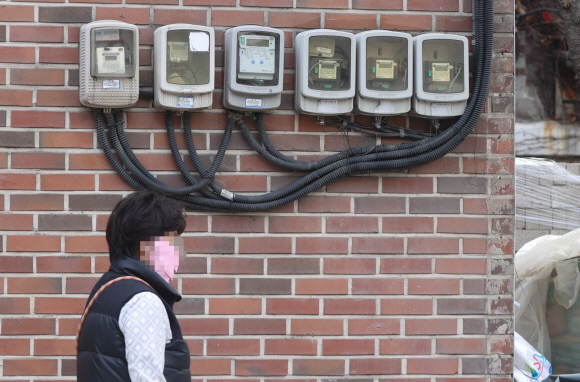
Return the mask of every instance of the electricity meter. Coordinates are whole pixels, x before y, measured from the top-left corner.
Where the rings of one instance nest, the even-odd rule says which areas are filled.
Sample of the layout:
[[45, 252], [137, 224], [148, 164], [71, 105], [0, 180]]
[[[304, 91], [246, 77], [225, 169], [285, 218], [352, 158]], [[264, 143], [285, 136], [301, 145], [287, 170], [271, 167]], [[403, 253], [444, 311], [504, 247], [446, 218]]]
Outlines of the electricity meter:
[[388, 115], [406, 113], [411, 109], [411, 99], [413, 95], [413, 67], [412, 36], [406, 33], [376, 30], [363, 32], [356, 35], [357, 45], [357, 64], [358, 70], [356, 102], [358, 110], [362, 113], [372, 115]]
[[225, 36], [225, 74], [223, 104], [227, 108], [242, 110], [271, 110], [279, 107], [281, 103], [281, 94], [283, 87], [284, 41], [284, 32], [277, 29], [258, 26], [241, 26], [226, 30]]
[[416, 114], [423, 116], [443, 118], [461, 115], [465, 110], [469, 96], [468, 47], [468, 39], [463, 36], [444, 34], [426, 34], [414, 37], [415, 65], [415, 95], [413, 99], [413, 106]]
[[349, 113], [353, 108], [353, 99], [355, 95], [355, 74], [356, 66], [355, 62], [356, 46], [355, 36], [350, 33], [324, 29], [301, 32], [296, 37], [296, 70], [295, 107], [298, 112], [322, 116]]
[[213, 102], [214, 79], [215, 69], [214, 59], [215, 53], [214, 30], [208, 27], [185, 24], [174, 24], [161, 27], [155, 30], [154, 35], [154, 106], [158, 108], [176, 110], [183, 110], [205, 108], [211, 107]]
[[79, 83], [81, 104], [88, 107], [117, 108], [133, 106], [137, 102], [139, 95], [139, 53], [138, 28], [134, 25], [122, 22], [109, 20], [102, 20], [83, 25], [80, 30], [79, 41], [80, 50]]

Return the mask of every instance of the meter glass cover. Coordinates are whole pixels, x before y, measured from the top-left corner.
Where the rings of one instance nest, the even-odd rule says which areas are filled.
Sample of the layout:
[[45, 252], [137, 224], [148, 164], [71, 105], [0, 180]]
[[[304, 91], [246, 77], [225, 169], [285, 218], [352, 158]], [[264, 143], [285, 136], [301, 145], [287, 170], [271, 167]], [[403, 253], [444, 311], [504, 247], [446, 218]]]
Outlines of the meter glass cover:
[[431, 93], [461, 93], [465, 90], [464, 72], [465, 68], [464, 57], [464, 46], [463, 42], [459, 40], [437, 39], [427, 39], [422, 42], [423, 91]]
[[377, 91], [403, 91], [408, 89], [409, 85], [409, 58], [408, 39], [394, 36], [371, 36], [366, 39], [366, 85], [367, 89]]
[[201, 85], [208, 84], [210, 80], [210, 60], [209, 33], [190, 29], [176, 29], [167, 31], [166, 64], [166, 79], [167, 83], [181, 85]]
[[243, 31], [238, 33], [237, 38], [237, 65], [236, 82], [239, 84], [255, 86], [277, 86], [279, 82], [279, 55], [281, 44], [280, 37], [277, 33], [261, 32]]
[[351, 85], [350, 76], [351, 58], [351, 39], [346, 37], [332, 36], [310, 36], [308, 43], [308, 87], [311, 89], [325, 91], [342, 91], [350, 89]]
[[91, 77], [110, 78], [133, 77], [136, 69], [135, 67], [137, 48], [135, 44], [134, 30], [119, 28], [105, 27], [103, 28], [93, 28], [90, 32], [90, 39], [91, 49], [90, 53], [91, 61]]

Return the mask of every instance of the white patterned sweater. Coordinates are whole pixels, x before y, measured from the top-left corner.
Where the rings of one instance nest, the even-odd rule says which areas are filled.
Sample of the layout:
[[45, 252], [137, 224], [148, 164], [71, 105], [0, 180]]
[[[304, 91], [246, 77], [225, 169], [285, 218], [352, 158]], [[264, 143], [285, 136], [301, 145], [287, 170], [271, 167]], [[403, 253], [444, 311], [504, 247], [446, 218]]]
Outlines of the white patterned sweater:
[[119, 318], [120, 328], [125, 338], [125, 351], [131, 382], [166, 382], [163, 372], [165, 361], [165, 345], [172, 340], [172, 335], [166, 309], [158, 296], [150, 292], [143, 292], [136, 295], [123, 306]]

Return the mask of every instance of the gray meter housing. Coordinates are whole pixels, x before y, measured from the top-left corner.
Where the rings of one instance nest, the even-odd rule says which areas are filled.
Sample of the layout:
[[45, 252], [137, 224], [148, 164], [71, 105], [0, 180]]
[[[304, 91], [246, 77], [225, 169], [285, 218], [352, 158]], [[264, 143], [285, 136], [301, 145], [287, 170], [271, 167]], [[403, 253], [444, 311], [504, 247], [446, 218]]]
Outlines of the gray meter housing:
[[413, 92], [413, 42], [411, 34], [396, 32], [376, 30], [363, 32], [356, 35], [357, 47], [357, 83], [356, 104], [358, 111], [364, 114], [373, 115], [390, 115], [406, 113], [410, 111]]
[[114, 108], [131, 107], [136, 103], [139, 97], [139, 31], [135, 25], [111, 20], [102, 20], [83, 25], [80, 30], [79, 39], [79, 100], [83, 106], [98, 108]]
[[299, 113], [318, 115], [334, 115], [352, 112], [355, 93], [356, 71], [356, 42], [355, 35], [347, 32], [324, 29], [304, 31], [296, 36], [296, 43], [295, 108]]
[[283, 87], [284, 41], [284, 32], [277, 29], [258, 26], [241, 26], [229, 29], [225, 33], [225, 69], [223, 103], [226, 108], [247, 111], [260, 111], [276, 109], [280, 106]]
[[208, 27], [185, 24], [173, 24], [157, 28], [154, 33], [154, 106], [157, 108], [182, 111], [191, 109], [210, 108], [213, 102], [214, 79], [215, 73], [215, 45], [214, 30]]
[[424, 117], [443, 118], [462, 115], [465, 110], [469, 96], [468, 41], [464, 36], [434, 33], [417, 36], [413, 38], [415, 57], [415, 94], [413, 100], [414, 114]]

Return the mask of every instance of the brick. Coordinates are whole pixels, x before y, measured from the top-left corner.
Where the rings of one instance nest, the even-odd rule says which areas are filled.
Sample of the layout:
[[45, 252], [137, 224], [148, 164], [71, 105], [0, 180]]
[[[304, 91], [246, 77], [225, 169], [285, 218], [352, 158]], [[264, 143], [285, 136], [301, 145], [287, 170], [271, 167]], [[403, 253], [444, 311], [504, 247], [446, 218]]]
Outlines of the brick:
[[407, 360], [407, 372], [410, 374], [432, 374], [437, 375], [441, 374], [452, 375], [458, 373], [458, 359], [425, 358], [415, 358]]
[[[3, 25], [1, 26], [0, 27], [0, 42], [5, 42], [6, 40], [6, 27], [7, 26]], [[0, 83], [2, 83], [1, 80]]]
[[217, 274], [263, 274], [264, 267], [262, 259], [254, 258], [235, 258], [231, 259], [225, 258], [214, 258], [212, 261], [212, 273]]
[[28, 110], [26, 111], [16, 111], [12, 111], [12, 127], [32, 127], [36, 128], [40, 127], [53, 128], [65, 128], [65, 113], [61, 112], [37, 111]]
[[82, 314], [86, 303], [86, 298], [56, 297], [37, 297], [35, 300], [35, 313], [40, 314]]
[[478, 354], [486, 354], [487, 348], [487, 342], [485, 338], [438, 338], [436, 341], [436, 353], [439, 354]]
[[6, 46], [2, 46], [0, 49], [0, 62], [7, 63], [35, 63], [35, 51], [34, 47], [24, 47]]
[[4, 359], [4, 376], [20, 376], [24, 375], [29, 376], [56, 376], [58, 369], [58, 359]]
[[272, 258], [268, 260], [268, 274], [275, 275], [284, 274], [288, 274], [292, 275], [297, 274], [320, 274], [320, 263], [318, 259], [314, 258]]
[[332, 193], [378, 193], [378, 178], [360, 177], [349, 177], [347, 178], [343, 178], [339, 180], [329, 184], [327, 187], [327, 192]]
[[226, 295], [235, 293], [235, 280], [230, 278], [219, 278], [215, 279], [211, 278], [183, 278], [182, 281], [183, 294], [199, 294], [203, 295], [208, 294], [222, 294]]
[[374, 340], [345, 339], [325, 339], [321, 342], [323, 346], [322, 351], [323, 355], [374, 355]]
[[324, 315], [371, 315], [375, 313], [375, 300], [369, 299], [324, 299]]
[[155, 9], [154, 14], [154, 24], [159, 25], [164, 25], [178, 23], [185, 23], [199, 25], [206, 25], [206, 19], [207, 15], [205, 10], [189, 10], [181, 9], [177, 10], [163, 9]]
[[5, 22], [19, 22], [34, 21], [34, 7], [30, 6], [8, 5], [2, 5], [0, 8], [0, 21]]
[[69, 196], [69, 209], [72, 211], [111, 211], [123, 197], [120, 195], [107, 195], [91, 194], [87, 194], [75, 195], [73, 194]]
[[380, 349], [379, 351], [381, 355], [427, 355], [431, 354], [431, 339], [398, 339], [392, 338], [390, 339], [380, 339]]
[[226, 254], [234, 252], [234, 237], [204, 237], [201, 236], [197, 237], [184, 237], [184, 243], [186, 251], [190, 253], [222, 253]]
[[60, 237], [56, 236], [43, 236], [37, 235], [31, 236], [20, 235], [16, 236], [7, 236], [6, 246], [6, 250], [10, 252], [55, 252], [60, 251]]
[[234, 319], [234, 334], [247, 335], [282, 335], [286, 334], [286, 320], [284, 319], [242, 318]]
[[316, 355], [317, 351], [317, 340], [301, 339], [265, 339], [265, 349], [264, 353], [267, 355]]
[[33, 228], [33, 216], [25, 214], [2, 214], [0, 217], [0, 229], [4, 230], [23, 231], [31, 231]]
[[452, 174], [459, 173], [459, 159], [455, 158], [445, 157], [429, 164], [409, 170], [409, 173], [432, 174]]
[[55, 211], [59, 211], [64, 209], [64, 196], [55, 194], [36, 194], [32, 195], [26, 194], [11, 194], [11, 211], [46, 211], [50, 210]]
[[295, 284], [295, 293], [298, 295], [321, 295], [344, 294], [348, 294], [348, 281], [345, 279], [296, 279]]
[[442, 315], [449, 314], [459, 314], [463, 315], [474, 314], [487, 314], [486, 303], [486, 299], [482, 298], [472, 298], [470, 299], [438, 299], [438, 303], [437, 308], [438, 314]]
[[292, 8], [293, 4], [293, 0], [279, 0], [274, 2], [270, 0], [241, 0], [240, 5], [242, 6], [269, 7], [279, 7]]
[[261, 310], [261, 304], [260, 299], [240, 298], [214, 298], [210, 299], [209, 308], [209, 314], [260, 314]]
[[354, 199], [355, 205], [355, 213], [360, 214], [386, 214], [405, 213], [405, 198], [389, 197], [358, 197]]
[[49, 318], [2, 318], [2, 335], [52, 335], [56, 334], [56, 320]]
[[325, 13], [325, 28], [336, 28], [354, 30], [367, 30], [376, 29], [376, 14], [357, 14], [349, 13], [351, 14], [341, 13]]
[[[54, 256], [43, 257], [37, 257], [37, 272], [42, 273], [58, 273], [62, 272], [69, 273], [89, 273], [91, 270], [91, 259], [88, 257], [60, 256], [62, 257]], [[60, 251], [60, 240], [58, 246]]]
[[348, 252], [348, 239], [344, 238], [318, 237], [298, 237], [296, 240], [296, 253], [303, 254], [344, 254]]
[[404, 279], [390, 279], [384, 278], [378, 279], [364, 278], [357, 278], [352, 280], [352, 294], [357, 295], [385, 295], [404, 294]]
[[335, 319], [291, 319], [291, 335], [343, 335], [343, 320]]
[[398, 299], [392, 298], [394, 299], [385, 299], [381, 300], [381, 315], [430, 315], [433, 313], [432, 300], [428, 299], [413, 299], [415, 298]]
[[459, 0], [436, 0], [427, 2], [419, 0], [409, 0], [407, 5], [407, 9], [413, 11], [437, 11], [441, 12], [445, 11], [448, 12], [457, 12], [459, 9]]
[[71, 339], [36, 339], [34, 343], [34, 354], [38, 356], [72, 356], [76, 355], [75, 340]]
[[264, 232], [264, 217], [240, 216], [214, 216], [212, 219], [212, 232], [228, 232], [245, 233]]
[[9, 255], [11, 256], [0, 256], [0, 268], [3, 273], [33, 273], [33, 257], [24, 257]]
[[437, 318], [432, 318], [428, 319], [406, 319], [406, 335], [448, 335], [457, 334], [457, 319]]
[[354, 237], [352, 240], [352, 252], [359, 254], [386, 254], [403, 253], [404, 249], [404, 242], [402, 238], [376, 237]]
[[458, 279], [408, 279], [408, 294], [428, 295], [435, 294], [433, 295], [459, 294], [460, 288], [460, 283]]
[[378, 224], [378, 219], [373, 217], [327, 217], [326, 230], [329, 233], [378, 233], [379, 229]]
[[235, 26], [249, 24], [264, 25], [264, 12], [262, 11], [219, 10], [213, 10], [211, 17], [211, 25], [216, 26]]
[[324, 260], [324, 274], [356, 274], [360, 275], [365, 274], [375, 274], [376, 264], [375, 259], [369, 258], [362, 259], [346, 258], [329, 258]]
[[191, 360], [190, 369], [192, 375], [231, 375], [231, 360], [226, 358], [219, 358], [215, 359], [207, 358], [195, 358], [195, 357]]
[[274, 233], [320, 233], [322, 228], [321, 218], [317, 217], [287, 216], [271, 216], [269, 219], [269, 232]]
[[95, 190], [94, 175], [76, 174], [45, 174], [41, 176], [41, 186], [42, 190], [58, 191], [73, 190]]
[[268, 16], [269, 20], [269, 26], [277, 28], [320, 28], [320, 13], [294, 12], [284, 12], [270, 11]]
[[382, 229], [383, 233], [434, 233], [434, 219], [429, 217], [393, 217], [391, 218], [387, 217], [382, 219]]
[[317, 152], [320, 151], [320, 139], [318, 136], [298, 134], [278, 134], [274, 135], [270, 135], [270, 140], [275, 147], [279, 150], [286, 151], [313, 151]]
[[476, 234], [487, 234], [487, 226], [488, 220], [484, 218], [467, 218], [455, 217], [451, 218], [447, 217], [439, 217], [437, 227], [437, 232], [444, 233], [453, 233]]
[[[53, 148], [93, 148], [93, 134], [90, 132], [40, 132], [39, 137], [39, 143], [40, 147]], [[91, 154], [70, 154], [69, 159], [73, 157], [78, 158], [77, 161]], [[97, 154], [101, 156], [103, 154]]]
[[239, 282], [239, 294], [276, 295], [284, 294], [285, 295], [291, 294], [291, 289], [292, 280], [288, 279], [263, 279], [241, 279]]
[[395, 15], [381, 15], [380, 21], [380, 25], [381, 29], [395, 30], [400, 31], [430, 31], [432, 28], [432, 17], [428, 15], [402, 15], [399, 14]]
[[113, 20], [122, 21], [133, 24], [149, 24], [149, 8], [111, 8], [97, 7], [96, 16], [96, 20]]
[[370, 358], [368, 359], [351, 359], [350, 364], [350, 373], [353, 375], [362, 375], [401, 374], [401, 360], [399, 359]]
[[88, 215], [68, 215], [70, 214], [62, 215], [51, 214], [49, 215], [38, 215], [38, 226], [40, 231], [92, 231], [92, 218]]
[[310, 375], [315, 376], [319, 375], [324, 376], [344, 375], [345, 367], [344, 360], [309, 359], [293, 359], [293, 375]]
[[433, 178], [412, 178], [407, 177], [403, 178], [383, 178], [382, 183], [382, 193], [392, 193], [415, 194], [429, 194], [433, 193]]
[[432, 197], [413, 197], [409, 199], [409, 210], [411, 214], [460, 214], [460, 198]]
[[449, 238], [427, 237], [423, 238], [419, 237], [412, 237], [408, 239], [408, 246], [407, 250], [409, 254], [457, 254], [459, 251], [459, 240], [455, 238]]
[[62, 293], [62, 279], [55, 277], [50, 278], [46, 277], [12, 277], [7, 280], [8, 289], [7, 287], [8, 294], [43, 294], [47, 293], [58, 294]]
[[10, 83], [16, 85], [64, 85], [64, 70], [58, 69], [40, 69], [12, 69], [11, 74]]
[[298, 211], [306, 213], [310, 212], [315, 213], [319, 212], [332, 213], [339, 213], [350, 212], [350, 198], [346, 197], [322, 196], [307, 196], [300, 199], [298, 205]]
[[243, 254], [256, 253], [260, 254], [267, 253], [291, 253], [292, 249], [291, 240], [290, 238], [274, 237], [253, 237], [249, 238], [239, 238], [239, 253]]
[[92, 11], [91, 7], [71, 6], [60, 6], [42, 7], [39, 7], [39, 22], [44, 23], [87, 23], [92, 21]]
[[487, 263], [485, 258], [472, 258], [466, 259], [460, 258], [448, 259], [440, 258], [436, 260], [436, 265], [435, 272], [443, 274], [486, 274], [487, 268]]
[[[33, 26], [29, 25], [23, 26], [15, 25], [10, 28], [10, 40], [13, 42], [27, 42], [50, 43], [62, 43], [64, 40], [64, 36], [63, 27], [59, 26]], [[33, 69], [35, 70], [44, 71], [41, 69]], [[77, 53], [77, 61], [78, 59], [78, 51]]]
[[288, 374], [288, 360], [236, 360], [235, 367], [235, 375], [240, 376], [284, 376]]
[[78, 98], [78, 90], [37, 90], [37, 106], [81, 106], [80, 102]]
[[56, 169], [65, 170], [65, 153], [29, 153], [19, 152], [12, 154], [12, 161], [11, 165], [13, 169]]
[[348, 8], [348, 0], [297, 0], [296, 3], [297, 8]]
[[348, 319], [348, 334], [352, 336], [363, 335], [370, 335], [374, 336], [379, 335], [391, 335], [400, 333], [400, 320], [396, 319]]
[[[3, 147], [15, 147], [19, 148], [30, 147], [34, 147], [34, 132], [2, 131], [0, 134], [0, 141], [2, 142], [0, 145]], [[13, 119], [14, 117], [15, 111], [12, 111]]]
[[[0, 89], [0, 105], [9, 106], [32, 106], [32, 91], [26, 90], [2, 89]], [[0, 53], [2, 53], [1, 49]]]
[[353, 0], [352, 5], [353, 9], [360, 9], [381, 10], [403, 10], [403, 0]]
[[211, 356], [230, 355], [259, 355], [260, 351], [260, 343], [258, 339], [237, 339], [230, 338], [226, 339], [207, 339], [207, 355]]
[[65, 252], [70, 253], [108, 253], [109, 251], [105, 236], [70, 236], [65, 238]]

